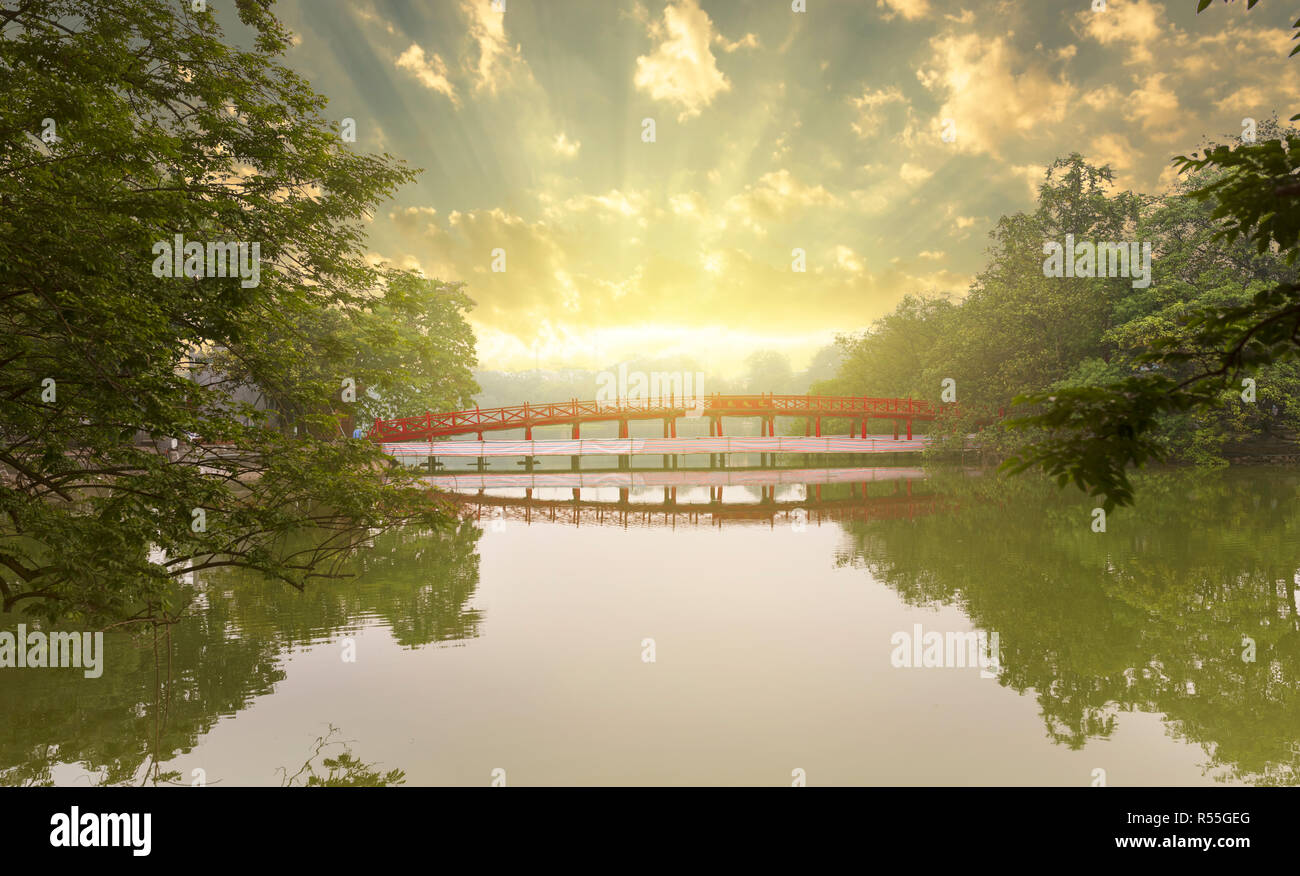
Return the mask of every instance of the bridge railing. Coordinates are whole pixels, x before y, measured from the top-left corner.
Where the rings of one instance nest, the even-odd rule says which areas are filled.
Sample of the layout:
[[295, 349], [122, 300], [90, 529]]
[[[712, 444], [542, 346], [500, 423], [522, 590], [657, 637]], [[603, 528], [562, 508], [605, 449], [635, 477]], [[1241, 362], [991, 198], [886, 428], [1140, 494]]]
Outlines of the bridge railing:
[[560, 424], [605, 418], [635, 417], [738, 416], [826, 416], [913, 419], [936, 419], [941, 407], [921, 399], [769, 394], [743, 395], [712, 394], [679, 398], [673, 396], [648, 398], [558, 402], [471, 409], [413, 417], [375, 420], [367, 436], [372, 440], [391, 441], [440, 434], [458, 434], [533, 426]]

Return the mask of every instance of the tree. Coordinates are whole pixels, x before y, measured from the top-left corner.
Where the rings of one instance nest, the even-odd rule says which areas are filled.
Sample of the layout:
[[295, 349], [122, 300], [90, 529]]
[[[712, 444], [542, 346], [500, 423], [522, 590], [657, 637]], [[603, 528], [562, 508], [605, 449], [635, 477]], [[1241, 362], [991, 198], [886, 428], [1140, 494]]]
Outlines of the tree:
[[836, 378], [815, 385], [815, 391], [822, 393], [879, 397], [937, 397], [938, 384], [929, 391], [922, 384], [922, 375], [933, 361], [935, 348], [955, 307], [947, 298], [906, 295], [892, 312], [878, 319], [867, 332], [836, 338], [844, 358]]
[[462, 314], [473, 305], [461, 284], [429, 280], [402, 272], [389, 272], [379, 294], [339, 307], [323, 308], [300, 304], [269, 315], [229, 348], [215, 351], [211, 364], [229, 386], [253, 385], [260, 401], [273, 411], [283, 432], [299, 426], [339, 435], [338, 411], [342, 374], [356, 400], [349, 410], [362, 426], [377, 417], [409, 416], [426, 412], [469, 408], [478, 387], [470, 370], [476, 360], [473, 334]]
[[786, 354], [771, 350], [759, 350], [746, 357], [743, 384], [745, 392], [756, 394], [783, 394], [789, 392], [794, 378], [794, 372]]
[[[439, 527], [451, 517], [442, 501], [393, 472], [372, 445], [338, 438], [341, 417], [374, 409], [362, 390], [351, 404], [341, 388], [349, 377], [392, 403], [460, 401], [473, 389], [465, 366], [470, 337], [460, 314], [468, 302], [459, 292], [369, 265], [364, 258], [363, 218], [416, 173], [394, 158], [353, 153], [324, 114], [325, 100], [277, 60], [290, 36], [263, 0], [237, 0], [236, 10], [253, 43], [243, 49], [225, 39], [213, 12], [166, 0], [14, 0], [0, 4], [0, 329], [6, 340], [0, 374], [0, 608], [54, 621], [105, 623], [173, 618], [184, 602], [176, 578], [225, 565], [252, 568], [300, 588], [313, 579], [341, 574], [337, 565], [380, 530], [415, 521]], [[278, 432], [266, 413], [239, 393], [254, 386], [284, 415]], [[427, 369], [400, 383], [381, 374], [419, 358]], [[184, 262], [179, 276], [164, 256], [179, 234]], [[251, 270], [221, 272], [223, 250]], [[216, 380], [194, 379], [217, 363]]]
[[[1167, 456], [1158, 436], [1162, 421], [1220, 407], [1237, 392], [1249, 399], [1250, 379], [1263, 369], [1294, 361], [1300, 351], [1300, 286], [1292, 278], [1255, 292], [1248, 301], [1211, 302], [1188, 310], [1180, 317], [1178, 329], [1151, 336], [1150, 351], [1136, 358], [1141, 371], [1107, 383], [1025, 394], [1016, 401], [1036, 410], [1016, 420], [1017, 427], [1047, 430], [1048, 435], [1008, 461], [1006, 467], [1015, 473], [1037, 466], [1056, 478], [1062, 486], [1072, 481], [1081, 489], [1103, 498], [1106, 509], [1131, 503], [1133, 494], [1127, 470]], [[1300, 254], [1300, 134], [1289, 131], [1256, 143], [1212, 145], [1199, 156], [1176, 156], [1172, 161], [1183, 173], [1203, 175], [1207, 180], [1189, 194], [1196, 200], [1214, 203], [1213, 218], [1219, 222], [1212, 239], [1230, 246], [1238, 240], [1248, 241], [1260, 257], [1271, 251], [1282, 254], [1289, 266]], [[1213, 0], [1198, 0], [1198, 13], [1208, 8]], [[1248, 10], [1258, 1], [1248, 0]]]

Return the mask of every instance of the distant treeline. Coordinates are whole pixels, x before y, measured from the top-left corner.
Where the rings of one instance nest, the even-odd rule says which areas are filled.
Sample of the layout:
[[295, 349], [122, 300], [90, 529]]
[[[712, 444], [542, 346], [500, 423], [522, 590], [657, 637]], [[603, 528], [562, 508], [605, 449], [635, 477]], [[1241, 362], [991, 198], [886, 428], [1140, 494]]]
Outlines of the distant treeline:
[[[969, 432], [1006, 414], [1019, 414], [1012, 401], [1020, 394], [1106, 384], [1137, 373], [1145, 367], [1134, 359], [1159, 343], [1195, 353], [1185, 365], [1189, 374], [1202, 365], [1190, 333], [1183, 318], [1198, 307], [1248, 304], [1257, 293], [1296, 279], [1296, 270], [1274, 251], [1258, 252], [1253, 241], [1217, 239], [1216, 203], [1189, 197], [1187, 193], [1213, 180], [1208, 171], [1181, 179], [1174, 191], [1158, 196], [1115, 190], [1109, 167], [1093, 167], [1075, 154], [1056, 160], [1046, 171], [1034, 211], [1002, 217], [991, 232], [990, 259], [960, 302], [934, 294], [910, 294], [866, 332], [840, 337], [844, 363], [834, 378], [814, 383], [813, 391], [840, 394], [914, 397], [940, 401], [944, 379], [953, 380], [962, 417], [952, 428]], [[1255, 385], [1231, 386], [1215, 407], [1163, 418], [1159, 438], [1171, 461], [1215, 462], [1242, 442], [1291, 437], [1300, 427], [1300, 366], [1293, 361], [1268, 366], [1257, 374]], [[1150, 249], [1150, 276], [1144, 276], [1145, 258], [1126, 267], [1113, 258], [1083, 259], [1061, 271], [1062, 245], [1117, 243], [1128, 253]], [[983, 433], [990, 447], [1008, 449], [1032, 435], [987, 427]], [[1276, 122], [1261, 127], [1261, 137], [1279, 135]]]

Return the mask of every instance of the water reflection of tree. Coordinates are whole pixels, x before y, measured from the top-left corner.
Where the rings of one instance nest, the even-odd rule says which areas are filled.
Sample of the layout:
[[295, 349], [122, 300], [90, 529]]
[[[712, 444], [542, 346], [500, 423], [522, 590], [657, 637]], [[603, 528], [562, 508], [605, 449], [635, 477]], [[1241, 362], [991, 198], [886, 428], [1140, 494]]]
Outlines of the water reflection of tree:
[[455, 643], [477, 636], [482, 613], [466, 607], [479, 581], [479, 558], [475, 549], [482, 530], [466, 522], [444, 538], [431, 532], [399, 531], [386, 534], [353, 564], [358, 577], [339, 583], [310, 587], [301, 593], [287, 592], [274, 582], [249, 583], [229, 593], [243, 626], [250, 628], [275, 628], [290, 649], [310, 645], [340, 633], [358, 629], [367, 618], [382, 618], [400, 645], [413, 648], [434, 643]]
[[90, 680], [74, 669], [7, 671], [0, 691], [0, 785], [52, 784], [56, 764], [79, 763], [100, 785], [180, 780], [157, 766], [193, 748], [221, 717], [236, 714], [284, 679], [283, 658], [289, 652], [360, 628], [367, 618], [380, 618], [390, 626], [395, 640], [406, 647], [455, 642], [477, 636], [482, 614], [466, 607], [478, 584], [477, 528], [466, 523], [447, 535], [410, 531], [385, 533], [357, 567], [358, 578], [310, 587], [301, 593], [278, 584], [214, 575], [193, 591], [194, 603], [187, 617], [157, 631], [159, 651], [155, 661], [154, 629], [106, 633], [103, 675]]
[[[1114, 733], [1117, 713], [1136, 710], [1163, 714], [1172, 731], [1202, 745], [1210, 758], [1205, 768], [1219, 779], [1262, 784], [1300, 784], [1300, 625], [1292, 593], [1300, 556], [1297, 474], [1233, 471], [1218, 473], [1160, 473], [1144, 478], [1139, 506], [1112, 518], [1106, 534], [1091, 531], [1090, 503], [1037, 481], [951, 478], [934, 485], [957, 499], [961, 512], [913, 520], [848, 524], [854, 544], [840, 562], [863, 565], [911, 604], [949, 604], [961, 607], [978, 627], [1000, 632], [1003, 684], [1019, 691], [1035, 691], [1050, 739], [1073, 748]], [[1256, 662], [1243, 661], [1243, 636], [1255, 640]]]

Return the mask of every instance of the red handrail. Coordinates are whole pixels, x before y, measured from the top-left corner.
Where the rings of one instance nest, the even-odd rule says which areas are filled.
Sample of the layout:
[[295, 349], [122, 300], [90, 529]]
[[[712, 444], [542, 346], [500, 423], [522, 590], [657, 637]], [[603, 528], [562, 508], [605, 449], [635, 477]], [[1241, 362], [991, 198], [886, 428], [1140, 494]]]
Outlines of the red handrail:
[[495, 430], [623, 418], [648, 419], [684, 416], [702, 401], [704, 416], [784, 415], [789, 416], [832, 416], [932, 421], [951, 405], [939, 406], [924, 400], [891, 398], [762, 394], [756, 395], [723, 395], [715, 393], [704, 397], [599, 400], [517, 405], [486, 409], [477, 408], [438, 414], [428, 412], [422, 417], [376, 420], [368, 437], [375, 441], [420, 440], [435, 437]]

